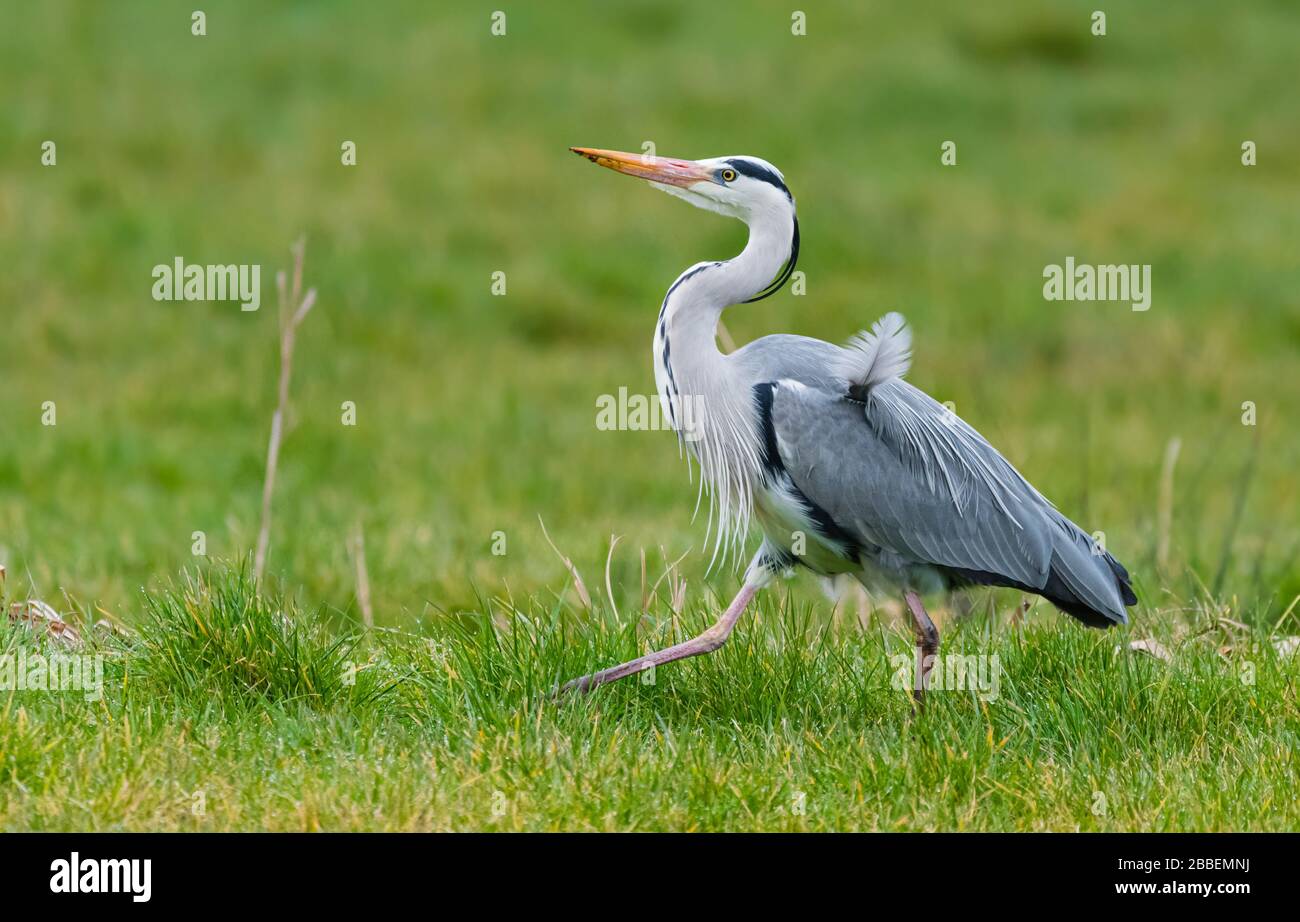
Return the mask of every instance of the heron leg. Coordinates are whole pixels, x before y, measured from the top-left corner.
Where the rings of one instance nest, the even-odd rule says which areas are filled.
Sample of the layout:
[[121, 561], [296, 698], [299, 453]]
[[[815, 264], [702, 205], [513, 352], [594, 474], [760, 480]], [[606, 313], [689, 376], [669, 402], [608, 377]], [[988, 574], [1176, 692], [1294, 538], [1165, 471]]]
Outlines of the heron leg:
[[677, 660], [712, 652], [724, 644], [745, 608], [761, 587], [761, 583], [747, 580], [744, 586], [719, 618], [709, 629], [691, 639], [613, 667], [571, 680], [558, 690], [557, 696], [572, 690], [587, 692], [599, 685], [615, 681], [651, 668]]
[[913, 689], [914, 707], [917, 712], [924, 710], [924, 695], [928, 682], [928, 677], [936, 658], [939, 644], [939, 633], [924, 607], [919, 596], [913, 590], [906, 590], [905, 600], [911, 616], [916, 639], [915, 685]]

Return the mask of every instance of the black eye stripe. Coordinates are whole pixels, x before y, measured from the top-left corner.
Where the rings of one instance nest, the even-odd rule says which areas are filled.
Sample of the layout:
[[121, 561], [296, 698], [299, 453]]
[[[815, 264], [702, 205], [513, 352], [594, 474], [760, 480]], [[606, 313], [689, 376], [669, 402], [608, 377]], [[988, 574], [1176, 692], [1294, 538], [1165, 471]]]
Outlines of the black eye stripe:
[[786, 185], [776, 173], [764, 167], [747, 160], [738, 158], [725, 161], [739, 173], [754, 179], [770, 184], [782, 191], [792, 201], [792, 196]]

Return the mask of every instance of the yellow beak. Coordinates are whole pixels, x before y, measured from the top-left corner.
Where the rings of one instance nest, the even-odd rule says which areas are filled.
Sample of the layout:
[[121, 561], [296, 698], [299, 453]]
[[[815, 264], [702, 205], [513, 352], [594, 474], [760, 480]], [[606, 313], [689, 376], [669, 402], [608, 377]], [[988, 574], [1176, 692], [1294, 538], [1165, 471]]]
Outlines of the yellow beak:
[[654, 182], [682, 187], [688, 187], [700, 181], [712, 181], [712, 171], [693, 161], [659, 157], [616, 151], [571, 146], [570, 150], [601, 166], [626, 174]]

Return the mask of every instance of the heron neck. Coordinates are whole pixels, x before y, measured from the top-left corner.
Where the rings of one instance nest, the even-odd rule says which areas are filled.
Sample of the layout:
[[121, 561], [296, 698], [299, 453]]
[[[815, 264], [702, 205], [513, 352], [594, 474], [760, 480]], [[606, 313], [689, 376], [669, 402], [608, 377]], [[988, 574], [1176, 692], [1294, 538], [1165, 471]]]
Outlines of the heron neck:
[[679, 340], [703, 361], [722, 357], [716, 346], [717, 325], [722, 313], [727, 307], [744, 302], [763, 291], [778, 274], [791, 254], [793, 213], [763, 213], [752, 218], [749, 224], [749, 238], [742, 252], [732, 259], [715, 263], [702, 263], [685, 272], [674, 284], [665, 301], [666, 334], [674, 340]]
[[751, 221], [748, 245], [731, 261], [697, 264], [679, 277], [666, 296], [655, 336], [655, 374], [661, 401], [673, 425], [701, 467], [701, 489], [710, 496], [711, 531], [716, 526], [715, 553], [721, 551], [723, 559], [743, 545], [753, 507], [753, 490], [761, 478], [761, 445], [749, 382], [740, 377], [739, 369], [716, 346], [717, 325], [724, 308], [756, 296], [773, 280], [791, 253], [793, 215], [784, 220]]

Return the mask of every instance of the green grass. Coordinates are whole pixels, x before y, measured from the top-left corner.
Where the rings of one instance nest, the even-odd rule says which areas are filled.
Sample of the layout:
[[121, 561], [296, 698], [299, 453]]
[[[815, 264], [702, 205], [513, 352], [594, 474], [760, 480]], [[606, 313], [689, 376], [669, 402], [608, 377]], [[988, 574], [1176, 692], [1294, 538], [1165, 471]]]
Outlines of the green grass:
[[[86, 624], [105, 617], [132, 629], [127, 639], [104, 638], [105, 697], [0, 691], [0, 828], [1294, 828], [1297, 664], [1274, 658], [1274, 641], [1300, 632], [1299, 440], [1300, 124], [1292, 86], [1300, 17], [1289, 2], [1142, 4], [1111, 10], [1105, 39], [1086, 34], [1092, 3], [816, 4], [797, 39], [786, 6], [648, 1], [511, 7], [507, 37], [489, 35], [490, 5], [222, 3], [208, 9], [208, 36], [189, 35], [191, 4], [0, 3], [0, 404], [0, 553], [7, 599], [42, 598]], [[1005, 681], [995, 702], [944, 692], [918, 723], [888, 679], [904, 636], [843, 627], [807, 577], [769, 592], [719, 655], [660, 669], [655, 687], [629, 683], [555, 710], [536, 703], [554, 682], [641, 651], [640, 642], [703, 627], [734, 588], [733, 574], [708, 573], [693, 490], [670, 435], [596, 429], [599, 395], [654, 392], [648, 344], [663, 291], [684, 266], [739, 250], [744, 229], [574, 159], [569, 144], [637, 150], [649, 139], [666, 155], [758, 154], [781, 166], [799, 202], [807, 296], [779, 295], [726, 316], [738, 342], [781, 330], [840, 340], [896, 309], [916, 331], [912, 382], [954, 405], [1041, 489], [1131, 568], [1143, 602], [1127, 631], [1091, 634], [1040, 604], [1019, 635], [1006, 622], [1016, 594], [976, 594], [974, 616], [945, 628], [945, 648], [1001, 658]], [[319, 302], [300, 334], [265, 592], [191, 554], [196, 530], [216, 561], [241, 561], [254, 543], [277, 364], [271, 276], [301, 233]], [[150, 269], [179, 255], [191, 262], [261, 263], [264, 310], [152, 301]], [[1066, 258], [1153, 265], [1153, 307], [1043, 301], [1042, 267]], [[673, 625], [661, 591], [640, 621], [642, 548], [653, 578], [681, 554], [688, 607]], [[348, 534], [363, 525], [377, 629], [362, 632]], [[1160, 463], [1172, 438], [1183, 445], [1172, 481], [1167, 559], [1158, 563]], [[580, 611], [537, 517], [598, 597], [596, 613]], [[1113, 650], [1151, 636], [1175, 651], [1171, 665]], [[939, 166], [939, 145], [957, 141], [958, 166]], [[58, 142], [58, 166], [40, 166], [41, 142]], [[339, 145], [357, 141], [358, 166], [340, 166]], [[1259, 166], [1239, 164], [1244, 139], [1258, 143]], [[358, 426], [340, 425], [342, 402], [356, 402]], [[205, 817], [190, 813], [195, 789], [207, 791]], [[33, 640], [4, 625], [6, 650]], [[495, 271], [507, 272], [508, 294], [490, 295]], [[57, 426], [40, 424], [44, 402], [57, 404]]]
[[[1289, 829], [1300, 819], [1293, 795], [1300, 730], [1294, 662], [1280, 661], [1262, 634], [1232, 630], [1230, 653], [1217, 652], [1226, 637], [1207, 612], [1178, 622], [1207, 632], [1182, 635], [1167, 618], [1146, 626], [1171, 647], [1173, 663], [1115, 649], [1132, 635], [1061, 629], [1051, 621], [1016, 629], [973, 614], [948, 630], [944, 650], [999, 657], [1002, 679], [985, 701], [975, 690], [931, 690], [925, 714], [912, 718], [907, 691], [894, 688], [892, 657], [909, 655], [909, 638], [885, 627], [834, 629], [808, 608], [770, 596], [716, 655], [658, 669], [652, 685], [633, 680], [553, 705], [547, 695], [562, 677], [635, 655], [646, 643], [703, 626], [710, 612], [696, 605], [679, 619], [584, 617], [562, 604], [519, 611], [499, 600], [483, 606], [494, 616], [437, 621], [418, 635], [386, 632], [342, 642], [321, 632], [313, 615], [281, 600], [260, 600], [240, 572], [219, 570], [152, 597], [151, 616], [137, 637], [104, 643], [105, 695], [95, 702], [76, 692], [11, 696], [0, 708], [0, 826], [13, 829], [493, 829], [497, 830], [614, 829]], [[0, 634], [3, 650], [39, 649], [25, 630]]]

